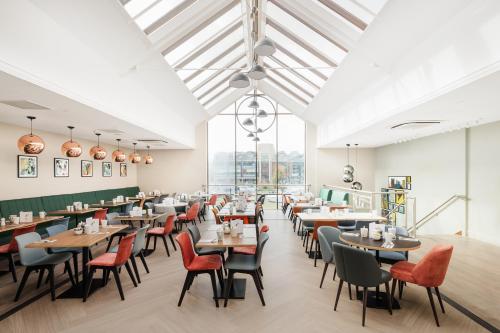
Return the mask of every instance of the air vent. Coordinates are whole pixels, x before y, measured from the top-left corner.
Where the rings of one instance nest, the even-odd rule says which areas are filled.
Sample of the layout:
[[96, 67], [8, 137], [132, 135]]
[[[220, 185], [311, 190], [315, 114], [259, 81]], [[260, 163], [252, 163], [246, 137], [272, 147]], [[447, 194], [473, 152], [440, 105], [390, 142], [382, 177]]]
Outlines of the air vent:
[[431, 126], [436, 124], [440, 124], [442, 122], [438, 120], [423, 120], [421, 121], [410, 121], [397, 124], [391, 127], [391, 129], [419, 129]]
[[139, 142], [148, 144], [154, 146], [163, 146], [169, 143], [165, 140], [151, 139], [138, 139], [137, 141]]
[[14, 107], [26, 110], [49, 110], [49, 108], [30, 102], [26, 100], [8, 100], [4, 101], [0, 101], [0, 103], [8, 105]]
[[97, 129], [96, 132], [100, 132], [105, 133], [116, 135], [121, 135], [126, 133], [120, 130], [114, 129]]

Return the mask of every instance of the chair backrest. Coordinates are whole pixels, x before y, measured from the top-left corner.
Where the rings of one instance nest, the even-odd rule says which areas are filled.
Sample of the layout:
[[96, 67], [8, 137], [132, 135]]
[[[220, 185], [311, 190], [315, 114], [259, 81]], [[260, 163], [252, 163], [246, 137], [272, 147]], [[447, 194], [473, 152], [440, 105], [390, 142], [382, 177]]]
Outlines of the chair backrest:
[[10, 239], [8, 250], [9, 253], [13, 253], [18, 252], [19, 247], [17, 241], [16, 242], [16, 237], [24, 234], [33, 232], [35, 231], [36, 225], [30, 225], [22, 227], [15, 229], [14, 229], [11, 240]]
[[260, 267], [261, 259], [264, 246], [268, 240], [269, 239], [269, 235], [266, 233], [261, 233], [259, 236], [258, 242], [256, 250], [256, 255], [255, 253], [256, 259], [256, 263], [257, 267]]
[[131, 255], [133, 246], [134, 240], [136, 236], [136, 232], [135, 232], [128, 235], [121, 239], [117, 252], [115, 259], [114, 265], [116, 266], [120, 266], [126, 263], [130, 256]]
[[211, 195], [211, 196], [209, 200], [209, 205], [213, 206], [216, 205], [218, 196], [216, 195], [218, 194], [215, 194]]
[[[397, 226], [396, 227], [396, 233], [398, 236], [409, 237], [409, 234], [407, 229], [403, 227]], [[389, 230], [387, 229], [393, 226], [387, 225], [385, 227], [385, 231]]]
[[153, 205], [156, 204], [160, 203], [160, 198], [162, 197], [155, 197], [152, 202]]
[[213, 212], [216, 223], [217, 224], [222, 224], [222, 222], [219, 216], [218, 217], [219, 209], [217, 207], [213, 207], [212, 209], [212, 213]]
[[104, 208], [104, 209], [97, 210], [94, 214], [94, 219], [99, 219], [99, 222], [106, 219], [106, 215], [108, 210], [108, 208]]
[[141, 228], [139, 228], [136, 232], [136, 236], [133, 245], [132, 253], [135, 255], [139, 254], [140, 251], [145, 248], [145, 244], [146, 242], [145, 237], [147, 230], [148, 229], [150, 225], [148, 224]]
[[37, 248], [26, 248], [26, 245], [35, 242], [41, 241], [41, 237], [38, 233], [34, 232], [29, 232], [16, 236], [15, 238], [17, 242], [19, 251], [20, 261], [23, 266], [28, 266], [34, 263], [39, 260], [44, 258], [48, 255], [45, 249]]
[[326, 226], [336, 227], [338, 226], [337, 221], [316, 221], [314, 222], [313, 233], [313, 238], [314, 240], [318, 240], [318, 235], [317, 231], [319, 227]]
[[134, 203], [135, 202], [129, 202], [125, 207], [124, 212], [125, 214], [129, 214], [129, 212], [133, 209]]
[[356, 221], [355, 224], [356, 222], [355, 229], [358, 230], [359, 230], [364, 227], [368, 228], [370, 223], [375, 222], [373, 221]]
[[199, 207], [200, 206], [199, 202], [195, 202], [188, 210], [187, 214], [186, 215], [186, 219], [188, 220], [192, 220], [196, 219], [197, 215], [198, 215]]
[[64, 225], [58, 224], [59, 225], [54, 225], [46, 228], [46, 230], [49, 236], [50, 237], [54, 236], [60, 233], [68, 230], [68, 227]]
[[194, 251], [191, 239], [188, 233], [189, 232], [181, 232], [175, 238], [179, 245], [181, 252], [183, 260], [184, 267], [187, 269], [192, 262], [196, 256], [195, 252]]
[[453, 245], [436, 245], [419, 261], [413, 269], [412, 275], [417, 283], [419, 285], [427, 287], [437, 287], [442, 284], [446, 275], [450, 260], [452, 255], [453, 249]]
[[374, 287], [378, 286], [381, 280], [381, 271], [375, 257], [370, 252], [337, 243], [333, 244], [336, 267], [340, 278], [348, 283], [364, 287]]
[[164, 235], [170, 234], [173, 230], [174, 226], [174, 223], [175, 215], [168, 215], [165, 222], [164, 227]]
[[189, 227], [188, 225], [188, 230], [191, 236], [193, 243], [194, 244], [199, 243], [197, 242], [201, 239], [201, 235], [198, 227], [196, 226], [198, 225], [190, 225]]
[[70, 217], [64, 217], [64, 218], [57, 220], [52, 224], [55, 225], [64, 225], [66, 227], [66, 231], [69, 227], [69, 225]]
[[145, 204], [144, 202], [145, 209], [153, 209], [154, 207], [154, 203], [152, 202], [146, 202]]
[[114, 218], [119, 216], [119, 213], [115, 212], [111, 213], [108, 213], [106, 216], [106, 218], [108, 222], [108, 224], [120, 224], [122, 223], [118, 220], [114, 220], [116, 219]]
[[332, 243], [341, 243], [340, 238], [341, 231], [339, 229], [332, 226], [321, 226], [317, 229], [319, 244], [320, 242], [320, 248], [323, 260], [328, 263], [334, 262], [333, 247]]
[[267, 233], [269, 230], [269, 226], [267, 225], [262, 225], [261, 230], [260, 228], [260, 233]]
[[348, 220], [344, 220], [342, 221], [336, 221], [338, 222], [338, 226], [349, 227], [354, 226], [356, 225], [356, 221]]

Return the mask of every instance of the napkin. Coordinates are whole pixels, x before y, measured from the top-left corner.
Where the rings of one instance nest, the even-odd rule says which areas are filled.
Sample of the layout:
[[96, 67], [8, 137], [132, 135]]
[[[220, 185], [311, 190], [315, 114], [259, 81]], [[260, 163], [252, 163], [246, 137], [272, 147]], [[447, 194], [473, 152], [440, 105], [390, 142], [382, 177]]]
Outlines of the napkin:
[[351, 236], [359, 236], [357, 233], [345, 232], [341, 234], [344, 234], [342, 235]]
[[202, 238], [204, 239], [200, 239], [199, 242], [204, 243], [215, 243], [217, 242], [217, 238]]
[[385, 242], [382, 244], [382, 248], [393, 248], [394, 246], [395, 245], [391, 242], [392, 243]]
[[415, 238], [403, 237], [399, 236], [398, 239], [400, 240], [411, 241], [418, 242], [419, 240]]

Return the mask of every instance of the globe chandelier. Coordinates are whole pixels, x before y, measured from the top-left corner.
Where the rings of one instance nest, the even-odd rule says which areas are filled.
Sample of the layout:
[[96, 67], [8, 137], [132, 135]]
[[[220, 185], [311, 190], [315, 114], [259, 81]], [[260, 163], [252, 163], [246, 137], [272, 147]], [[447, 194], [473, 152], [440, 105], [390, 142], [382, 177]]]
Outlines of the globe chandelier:
[[261, 94], [257, 94], [256, 90], [254, 90], [253, 94], [247, 95], [238, 105], [236, 112], [236, 118], [240, 126], [248, 133], [246, 136], [256, 142], [260, 141], [259, 135], [271, 128], [275, 121], [277, 113], [275, 104], [267, 97]]

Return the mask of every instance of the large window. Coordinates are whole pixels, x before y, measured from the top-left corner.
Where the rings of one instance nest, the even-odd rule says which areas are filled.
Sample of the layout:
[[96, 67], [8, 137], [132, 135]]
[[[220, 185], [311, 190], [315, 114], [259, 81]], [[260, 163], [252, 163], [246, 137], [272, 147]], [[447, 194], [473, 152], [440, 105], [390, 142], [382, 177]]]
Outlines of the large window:
[[277, 109], [278, 113], [275, 121], [269, 129], [259, 135], [260, 141], [256, 142], [247, 136], [248, 132], [241, 128], [236, 119], [236, 108], [241, 101], [237, 101], [208, 122], [208, 189], [210, 193], [222, 193], [233, 194], [243, 192], [255, 197], [262, 194], [266, 194], [266, 208], [276, 208], [279, 204], [283, 193], [303, 192], [307, 190], [305, 175], [305, 123], [281, 105], [273, 102]]

